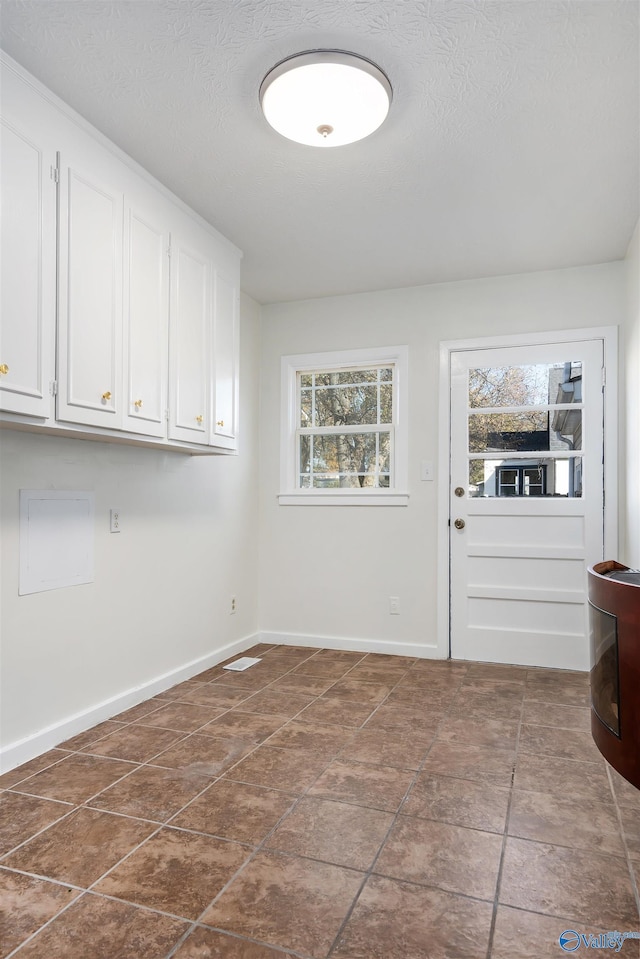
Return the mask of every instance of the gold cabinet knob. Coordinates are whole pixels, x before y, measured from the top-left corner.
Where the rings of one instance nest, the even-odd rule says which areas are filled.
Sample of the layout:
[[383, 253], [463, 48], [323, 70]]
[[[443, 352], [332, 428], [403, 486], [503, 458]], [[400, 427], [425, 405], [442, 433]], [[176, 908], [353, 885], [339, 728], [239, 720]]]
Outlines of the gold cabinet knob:
[[224, 420], [221, 420], [217, 421], [217, 426], [222, 427], [224, 427]]
[[1, 364], [0, 367], [0, 374], [4, 375], [8, 374], [9, 370], [9, 368], [7, 364]]
[[142, 399], [138, 399], [134, 402], [134, 406], [138, 411], [142, 407], [143, 403]]
[[112, 395], [110, 391], [105, 391], [102, 395], [102, 400], [104, 401], [108, 401], [111, 399], [111, 395]]
[[198, 424], [202, 424], [203, 422], [203, 415], [199, 415], [195, 417]]

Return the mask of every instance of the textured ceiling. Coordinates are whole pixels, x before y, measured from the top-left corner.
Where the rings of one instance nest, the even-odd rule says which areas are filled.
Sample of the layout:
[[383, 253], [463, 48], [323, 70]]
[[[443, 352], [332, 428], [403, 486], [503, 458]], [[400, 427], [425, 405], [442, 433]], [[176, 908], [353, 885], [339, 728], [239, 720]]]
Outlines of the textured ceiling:
[[[623, 257], [638, 217], [639, 155], [639, 3], [631, 0], [253, 0], [1, 0], [0, 46], [244, 250], [243, 288], [262, 303], [603, 262]], [[257, 90], [271, 65], [296, 52], [320, 46], [352, 50], [378, 63], [391, 80], [395, 96], [388, 119], [376, 133], [357, 144], [323, 151], [294, 144], [272, 131], [260, 113]]]

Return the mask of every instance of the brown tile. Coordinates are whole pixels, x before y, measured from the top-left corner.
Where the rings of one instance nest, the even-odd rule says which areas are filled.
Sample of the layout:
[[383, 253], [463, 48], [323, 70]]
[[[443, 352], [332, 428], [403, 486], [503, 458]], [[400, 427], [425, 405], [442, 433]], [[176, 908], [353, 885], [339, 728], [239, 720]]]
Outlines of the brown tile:
[[286, 857], [272, 852], [261, 852], [252, 860], [213, 906], [208, 909], [202, 920], [206, 924], [268, 943], [321, 959], [327, 955], [363, 879], [361, 873], [332, 865], [295, 857]]
[[325, 662], [330, 661], [344, 663], [352, 665], [361, 661], [365, 658], [365, 653], [354, 651], [327, 649], [320, 649], [309, 662]]
[[90, 802], [92, 807], [110, 811], [133, 817], [163, 822], [176, 813], [210, 783], [210, 778], [196, 775], [188, 771], [161, 768], [145, 765], [137, 769], [132, 773], [101, 793]]
[[292, 954], [274, 950], [269, 947], [201, 927], [194, 930], [188, 937], [174, 955], [174, 959], [283, 959]]
[[[569, 954], [560, 948], [560, 935], [567, 930], [574, 930], [578, 923], [573, 919], [552, 917], [499, 905], [497, 912], [491, 955], [491, 959], [556, 959]], [[638, 944], [628, 940], [620, 954], [628, 959], [639, 955]], [[612, 930], [595, 927], [589, 922], [588, 930], [581, 926], [579, 933], [598, 935]], [[610, 955], [619, 955], [614, 950]]]
[[393, 814], [374, 809], [367, 809], [354, 805], [309, 797], [301, 800], [267, 841], [265, 847], [296, 855], [303, 856], [365, 871], [369, 869], [393, 821]]
[[[184, 733], [142, 724], [132, 724], [125, 727], [84, 749], [84, 753], [90, 753], [95, 756], [105, 756], [140, 763], [147, 761], [183, 737]], [[155, 717], [155, 713], [148, 717]]]
[[516, 703], [521, 704], [525, 695], [525, 686], [523, 682], [504, 681], [500, 682], [478, 676], [474, 677], [468, 674], [463, 680], [460, 690], [460, 695], [469, 695], [473, 694], [493, 699], [502, 702]]
[[360, 663], [355, 665], [351, 670], [348, 678], [359, 681], [379, 683], [393, 687], [408, 673], [408, 667], [401, 665], [382, 664], [378, 665], [371, 665], [366, 659]]
[[216, 896], [250, 854], [248, 847], [215, 838], [164, 827], [153, 836], [107, 876], [99, 882], [96, 888], [98, 892], [148, 907], [191, 919], [198, 917], [207, 904]]
[[602, 803], [613, 802], [604, 764], [569, 761], [523, 753], [518, 755], [514, 783], [516, 789], [547, 793], [561, 800], [578, 802], [586, 800]]
[[162, 959], [188, 929], [187, 923], [89, 893], [84, 895], [81, 899], [39, 933], [19, 954], [25, 959], [90, 959], [130, 959]]
[[[260, 669], [259, 665], [247, 671], [237, 672], [226, 672], [218, 680], [207, 683], [206, 687], [212, 687], [212, 691], [207, 690], [212, 698], [219, 695], [219, 690], [214, 687], [224, 684], [229, 689], [239, 692], [244, 692], [247, 697], [256, 692], [268, 686], [282, 675], [282, 671], [275, 669]], [[183, 701], [192, 701], [197, 701], [193, 693], [185, 697]], [[200, 691], [204, 693], [205, 689]]]
[[175, 685], [166, 690], [156, 694], [155, 698], [167, 701], [179, 700], [184, 695], [198, 686], [201, 681], [198, 679], [193, 679]]
[[274, 692], [291, 692], [297, 694], [309, 696], [318, 696], [327, 691], [335, 680], [314, 676], [310, 676], [299, 673], [290, 673], [285, 676], [278, 679], [273, 682], [270, 687]]
[[287, 718], [291, 718], [311, 703], [315, 697], [306, 695], [279, 693], [269, 690], [257, 693], [243, 703], [242, 707], [243, 711], [268, 715], [279, 715]]
[[289, 659], [296, 658], [302, 661], [311, 657], [320, 652], [320, 648], [295, 645], [287, 645], [281, 644], [273, 647], [265, 653], [265, 659], [282, 658]]
[[498, 786], [509, 787], [511, 783], [515, 754], [509, 750], [495, 749], [483, 746], [452, 744], [436, 741], [431, 748], [424, 765], [424, 772], [481, 782], [491, 783]]
[[561, 800], [556, 796], [543, 793], [527, 792], [516, 789], [513, 795], [508, 828], [509, 835], [532, 840], [622, 856], [624, 852], [614, 805], [583, 800], [577, 803]]
[[479, 959], [487, 954], [492, 908], [490, 903], [477, 901], [443, 891], [372, 876], [366, 884], [332, 954], [335, 959]]
[[286, 719], [278, 716], [270, 716], [253, 713], [246, 713], [240, 708], [228, 711], [202, 728], [201, 734], [222, 738], [231, 738], [240, 740], [246, 743], [257, 744], [263, 741], [282, 726]]
[[504, 829], [510, 793], [509, 789], [489, 784], [421, 773], [412, 787], [408, 798], [401, 809], [403, 814], [491, 832], [503, 833]]
[[617, 802], [621, 806], [629, 806], [636, 809], [640, 816], [640, 790], [619, 774], [617, 771], [607, 764], [606, 767], [608, 770]]
[[549, 684], [545, 682], [527, 683], [525, 690], [525, 700], [561, 705], [568, 705], [582, 707], [589, 707], [590, 703], [588, 687], [584, 687], [573, 683], [561, 684]]
[[334, 756], [347, 743], [351, 741], [354, 734], [352, 730], [344, 727], [303, 722], [297, 719], [289, 722], [271, 736], [267, 745], [282, 748], [308, 750], [312, 750], [319, 756]]
[[584, 688], [588, 688], [590, 680], [589, 672], [585, 671], [576, 671], [556, 669], [538, 668], [527, 668], [527, 684], [535, 686], [543, 685], [560, 687], [564, 687], [568, 685], [573, 685]]
[[67, 755], [63, 761], [38, 773], [20, 784], [20, 791], [30, 794], [77, 804], [85, 801], [131, 771], [131, 764], [113, 759], [72, 753]]
[[470, 719], [448, 717], [445, 721], [441, 723], [437, 736], [438, 741], [461, 744], [472, 744], [500, 749], [515, 749], [518, 731], [518, 723], [512, 720], [504, 720], [487, 718], [480, 722]]
[[153, 765], [162, 767], [182, 770], [186, 773], [198, 776], [217, 777], [236, 763], [253, 748], [252, 744], [233, 738], [217, 738], [207, 734], [195, 733], [182, 740], [153, 759]]
[[523, 724], [521, 728], [519, 746], [519, 752], [565, 759], [602, 763], [601, 755], [594, 743], [591, 733], [578, 730], [560, 729], [544, 726]]
[[51, 824], [72, 810], [72, 805], [9, 792], [0, 793], [0, 855], [3, 855], [16, 846], [30, 838], [42, 829]]
[[447, 675], [451, 676], [462, 677], [466, 675], [470, 665], [466, 662], [447, 660], [440, 660], [428, 658], [422, 659], [416, 659], [410, 668], [411, 673], [430, 675]]
[[416, 658], [395, 654], [367, 653], [363, 662], [368, 666], [387, 665], [393, 667], [411, 668], [416, 662]]
[[111, 721], [105, 721], [95, 726], [60, 744], [60, 749], [73, 750], [79, 750], [101, 739], [123, 727], [122, 723]]
[[451, 695], [460, 688], [463, 680], [463, 676], [457, 676], [452, 674], [438, 673], [415, 672], [414, 670], [410, 670], [402, 675], [398, 682], [398, 687], [412, 687], [420, 689], [447, 692]]
[[374, 868], [375, 873], [402, 880], [437, 886], [445, 890], [494, 901], [502, 845], [502, 836], [440, 822], [400, 816], [384, 846]]
[[[78, 891], [65, 886], [12, 872], [0, 867], [0, 948], [2, 956], [6, 956], [24, 940], [71, 902], [79, 895]], [[54, 954], [50, 952], [49, 957], [53, 959]], [[67, 956], [64, 952], [58, 954]]]
[[219, 716], [223, 710], [184, 702], [174, 702], [164, 706], [145, 718], [145, 725], [183, 732], [193, 732]]
[[375, 706], [338, 700], [323, 697], [309, 704], [299, 715], [298, 719], [305, 722], [323, 723], [353, 728], [359, 728], [370, 717]]
[[162, 706], [165, 705], [166, 701], [153, 698], [136, 705], [112, 717], [113, 721], [125, 722], [126, 723], [139, 721]]
[[470, 663], [467, 673], [467, 679], [472, 680], [481, 679], [493, 682], [524, 683], [527, 678], [528, 671], [526, 667], [509, 665], [485, 663]]
[[504, 904], [552, 915], [571, 916], [577, 921], [609, 929], [633, 929], [637, 927], [638, 913], [633, 893], [627, 864], [623, 859], [594, 852], [566, 848], [509, 837], [507, 841], [499, 899]]
[[433, 739], [421, 730], [416, 730], [412, 733], [390, 729], [372, 729], [368, 727], [357, 731], [343, 749], [339, 758], [346, 761], [388, 766], [396, 766], [415, 770], [419, 767]]
[[155, 825], [82, 807], [60, 822], [56, 823], [6, 858], [4, 864], [13, 868], [85, 887], [96, 881], [101, 875], [153, 832]]
[[222, 680], [230, 673], [223, 669], [222, 665], [217, 665], [200, 673], [193, 677], [193, 681], [200, 684], [215, 681]]
[[526, 700], [523, 708], [522, 721], [527, 724], [547, 726], [565, 729], [574, 729], [586, 732], [591, 732], [591, 710], [586, 707], [567, 706], [542, 703]]
[[308, 792], [311, 795], [378, 809], [395, 812], [400, 806], [414, 775], [413, 771], [383, 766], [372, 766], [335, 759]]
[[263, 787], [220, 779], [181, 812], [170, 825], [218, 836], [225, 839], [256, 845], [261, 842], [290, 808], [295, 800], [295, 796]]
[[[220, 689], [215, 683], [208, 683], [189, 693], [182, 699], [182, 703], [188, 703], [207, 707], [219, 716], [233, 706], [237, 705], [250, 696], [255, 690], [244, 686], [233, 689], [235, 702], [229, 702], [228, 698], [223, 699], [220, 694]], [[261, 680], [257, 687], [261, 689], [265, 683]], [[209, 721], [216, 716], [212, 715]]]
[[4, 789], [12, 787], [31, 777], [36, 773], [45, 769], [64, 759], [68, 758], [68, 753], [62, 750], [53, 749], [27, 762], [0, 776], [0, 788]]
[[435, 733], [438, 725], [445, 713], [445, 709], [441, 707], [431, 709], [420, 706], [404, 705], [396, 703], [385, 703], [375, 709], [365, 724], [365, 728], [384, 728], [402, 730], [408, 732], [416, 730], [430, 735]]
[[522, 698], [500, 697], [493, 694], [463, 686], [455, 696], [451, 705], [450, 718], [460, 718], [482, 722], [486, 720], [520, 721], [523, 703]]
[[246, 782], [276, 788], [297, 794], [304, 792], [316, 779], [327, 766], [327, 758], [314, 755], [311, 751], [275, 748], [268, 745], [261, 745], [249, 756], [232, 769], [227, 776], [235, 781]]
[[263, 657], [265, 653], [273, 650], [276, 648], [276, 644], [258, 643], [238, 655], [258, 658]]
[[[216, 706], [230, 708], [244, 702], [252, 695], [252, 690], [245, 687], [237, 685], [233, 682], [222, 681], [216, 682], [208, 683], [206, 692], [207, 698], [207, 703]], [[191, 701], [198, 701], [193, 699], [194, 696], [200, 696], [204, 693], [200, 687], [188, 694]], [[226, 680], [227, 676], [222, 678]]]
[[325, 694], [328, 698], [375, 705], [381, 703], [390, 692], [391, 687], [383, 684], [372, 683], [345, 678], [333, 684]]
[[623, 831], [627, 846], [630, 858], [635, 861], [640, 863], [640, 816], [637, 810], [632, 807], [626, 806], [620, 806], [619, 809], [622, 822]]
[[319, 660], [314, 657], [295, 667], [290, 675], [292, 676], [301, 675], [312, 676], [333, 681], [340, 679], [352, 668], [352, 663], [333, 660]]
[[423, 707], [430, 710], [443, 710], [451, 705], [456, 691], [452, 688], [437, 686], [431, 686], [427, 688], [397, 685], [390, 693], [384, 705], [400, 705], [418, 707]]

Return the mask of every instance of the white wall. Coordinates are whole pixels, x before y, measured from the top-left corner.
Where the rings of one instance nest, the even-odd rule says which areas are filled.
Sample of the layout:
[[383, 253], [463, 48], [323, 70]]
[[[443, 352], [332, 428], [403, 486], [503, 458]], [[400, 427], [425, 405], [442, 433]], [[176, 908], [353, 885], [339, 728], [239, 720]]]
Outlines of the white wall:
[[624, 415], [624, 446], [627, 455], [623, 458], [622, 478], [623, 491], [621, 517], [622, 562], [634, 568], [640, 567], [640, 221], [637, 226], [625, 260], [627, 299], [627, 315], [621, 343], [626, 386], [623, 405]]
[[[241, 448], [238, 456], [198, 457], [103, 443], [6, 431], [0, 433], [0, 503], [2, 528], [1, 691], [1, 739], [6, 769], [150, 694], [130, 692], [169, 673], [159, 684], [165, 687], [223, 657], [222, 650], [236, 641], [239, 649], [253, 642], [257, 628], [258, 449], [259, 306], [245, 296], [241, 303]], [[94, 489], [96, 497], [95, 540], [95, 580], [92, 584], [18, 597], [18, 505], [20, 489]], [[109, 534], [109, 507], [121, 509], [122, 533]], [[237, 614], [229, 615], [231, 594], [237, 595]], [[205, 657], [203, 667], [188, 665]]]
[[[262, 310], [260, 626], [263, 634], [350, 647], [361, 641], [370, 648], [424, 655], [447, 656], [447, 649], [437, 649], [436, 582], [448, 572], [437, 568], [437, 540], [439, 533], [436, 482], [420, 482], [420, 460], [431, 459], [437, 467], [438, 435], [438, 350], [440, 341], [502, 334], [623, 324], [626, 312], [624, 263], [613, 263], [593, 267], [271, 305]], [[280, 355], [399, 344], [409, 345], [410, 504], [407, 508], [278, 506], [279, 469]], [[389, 616], [388, 596], [400, 597], [401, 615]]]

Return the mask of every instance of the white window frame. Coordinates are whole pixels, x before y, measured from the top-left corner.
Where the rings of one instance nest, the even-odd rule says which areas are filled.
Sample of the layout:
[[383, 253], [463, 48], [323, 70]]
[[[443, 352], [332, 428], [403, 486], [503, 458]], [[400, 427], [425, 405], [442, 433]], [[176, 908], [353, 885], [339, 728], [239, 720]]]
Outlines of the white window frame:
[[[367, 349], [300, 354], [283, 356], [281, 360], [281, 432], [280, 455], [280, 490], [278, 501], [280, 505], [407, 506], [409, 501], [408, 482], [408, 346], [394, 346]], [[297, 379], [299, 373], [337, 370], [381, 365], [394, 367], [393, 410], [392, 474], [394, 482], [390, 488], [347, 488], [327, 489], [299, 488], [296, 437], [299, 413]]]

